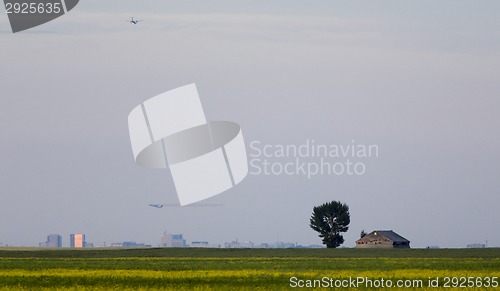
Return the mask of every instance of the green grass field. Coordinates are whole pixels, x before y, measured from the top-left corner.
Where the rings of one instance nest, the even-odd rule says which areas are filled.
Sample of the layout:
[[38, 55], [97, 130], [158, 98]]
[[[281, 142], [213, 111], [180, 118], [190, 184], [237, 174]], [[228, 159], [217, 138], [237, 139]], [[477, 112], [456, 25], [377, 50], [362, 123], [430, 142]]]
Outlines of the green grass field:
[[[405, 288], [409, 290], [445, 290], [454, 289], [443, 287], [447, 279], [450, 286], [467, 284], [476, 288], [456, 288], [463, 290], [500, 290], [494, 283], [493, 277], [500, 277], [500, 249], [417, 249], [399, 250], [341, 249], [204, 249], [182, 248], [114, 249], [85, 249], [81, 250], [67, 249], [28, 249], [2, 248], [0, 252], [0, 290], [32, 290], [51, 289], [134, 290], [180, 289], [211, 290], [270, 290], [291, 289], [290, 284], [309, 283], [314, 284], [314, 280], [328, 280], [327, 283], [333, 284], [330, 278], [340, 284], [351, 278], [367, 278], [373, 281], [390, 280], [394, 285], [399, 280], [408, 280], [400, 283], [415, 284], [421, 283], [423, 287]], [[440, 288], [428, 288], [429, 279], [440, 278]], [[334, 288], [344, 290], [371, 289], [362, 284], [355, 288], [346, 287]], [[393, 285], [393, 289], [401, 289]], [[490, 284], [489, 288], [483, 286]]]

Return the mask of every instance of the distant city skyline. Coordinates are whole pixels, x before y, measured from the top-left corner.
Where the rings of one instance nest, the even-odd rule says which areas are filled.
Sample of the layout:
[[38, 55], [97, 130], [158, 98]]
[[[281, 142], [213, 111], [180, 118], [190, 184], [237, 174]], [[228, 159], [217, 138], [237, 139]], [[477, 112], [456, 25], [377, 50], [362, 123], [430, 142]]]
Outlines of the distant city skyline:
[[[320, 243], [316, 244], [304, 245], [298, 242], [292, 242], [280, 241], [278, 237], [276, 240], [259, 241], [260, 242], [249, 239], [241, 240], [237, 238], [222, 243], [218, 242], [211, 242], [204, 240], [190, 240], [181, 233], [172, 234], [165, 230], [159, 238], [157, 242], [143, 242], [139, 239], [132, 239], [121, 242], [108, 242], [104, 241], [100, 242], [88, 242], [85, 234], [69, 234], [69, 245], [65, 246], [71, 248], [116, 247], [125, 248], [132, 247], [137, 248], [146, 247], [191, 247], [214, 248], [306, 248], [326, 247]], [[39, 247], [47, 247], [51, 248], [64, 247], [62, 243], [62, 236], [58, 234], [48, 234], [46, 242], [39, 243]], [[458, 248], [474, 248], [499, 247], [488, 245], [487, 241], [485, 242], [475, 241]], [[447, 246], [430, 245], [417, 248], [447, 248]], [[357, 244], [353, 246], [343, 244], [341, 247], [346, 248], [357, 248]]]

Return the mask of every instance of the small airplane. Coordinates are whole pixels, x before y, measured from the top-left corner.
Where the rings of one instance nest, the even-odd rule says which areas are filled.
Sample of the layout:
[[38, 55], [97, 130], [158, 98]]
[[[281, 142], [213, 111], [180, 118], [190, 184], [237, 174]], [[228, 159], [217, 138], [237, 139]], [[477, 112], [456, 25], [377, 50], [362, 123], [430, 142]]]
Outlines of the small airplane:
[[162, 204], [149, 204], [149, 206], [159, 208], [163, 208], [164, 205]]
[[141, 21], [144, 21], [142, 20], [138, 20], [134, 18], [136, 17], [131, 17], [130, 20], [127, 21], [131, 24], [136, 25]]

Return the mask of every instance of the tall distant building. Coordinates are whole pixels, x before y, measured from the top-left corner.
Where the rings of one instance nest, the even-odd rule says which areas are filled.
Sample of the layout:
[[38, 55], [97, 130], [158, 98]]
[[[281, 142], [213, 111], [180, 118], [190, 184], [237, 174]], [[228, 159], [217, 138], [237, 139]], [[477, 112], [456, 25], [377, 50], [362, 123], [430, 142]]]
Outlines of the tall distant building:
[[47, 240], [48, 241], [39, 243], [40, 248], [41, 247], [45, 247], [54, 248], [62, 247], [62, 236], [58, 234], [50, 234], [47, 236]]
[[82, 248], [86, 247], [85, 236], [85, 234], [70, 234], [70, 247], [75, 248]]
[[58, 248], [62, 247], [62, 236], [58, 234], [49, 234], [47, 238], [46, 246], [52, 248]]
[[165, 247], [183, 247], [187, 246], [186, 244], [186, 240], [183, 239], [183, 235], [181, 234], [168, 234], [166, 230], [161, 238], [161, 242], [160, 246]]

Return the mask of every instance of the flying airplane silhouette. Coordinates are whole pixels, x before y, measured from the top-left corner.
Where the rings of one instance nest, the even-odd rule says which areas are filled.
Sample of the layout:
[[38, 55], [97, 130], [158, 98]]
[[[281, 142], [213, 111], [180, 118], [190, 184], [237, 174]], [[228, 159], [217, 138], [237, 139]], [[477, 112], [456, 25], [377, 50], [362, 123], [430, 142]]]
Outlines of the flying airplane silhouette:
[[127, 21], [131, 24], [136, 25], [141, 21], [144, 21], [142, 20], [138, 20], [134, 18], [136, 17], [131, 17], [130, 20]]
[[163, 208], [164, 205], [162, 204], [149, 204], [149, 206], [159, 208]]

